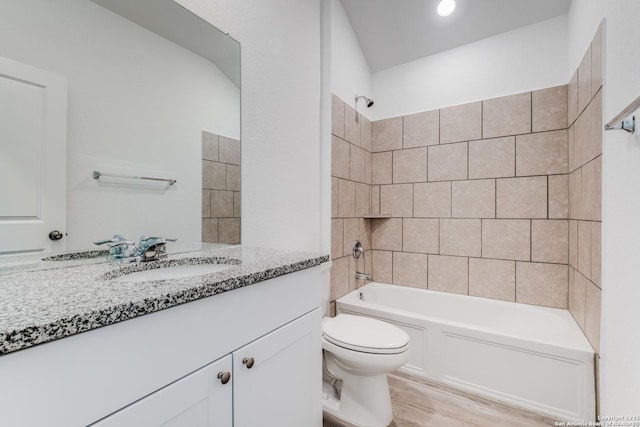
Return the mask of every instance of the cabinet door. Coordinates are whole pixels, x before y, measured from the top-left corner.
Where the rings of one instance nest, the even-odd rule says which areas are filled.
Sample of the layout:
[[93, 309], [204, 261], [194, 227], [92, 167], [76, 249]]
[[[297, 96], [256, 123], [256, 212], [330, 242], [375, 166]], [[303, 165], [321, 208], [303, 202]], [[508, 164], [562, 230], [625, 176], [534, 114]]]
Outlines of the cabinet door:
[[[258, 426], [273, 427], [319, 427], [322, 421], [321, 406], [321, 358], [320, 313], [318, 309], [293, 321], [233, 353], [234, 379], [234, 427], [254, 427]], [[252, 367], [249, 360], [253, 361]]]
[[97, 427], [186, 427], [232, 427], [232, 385], [231, 380], [224, 385], [218, 377], [218, 372], [231, 372], [233, 358], [229, 355], [161, 389], [94, 424]]

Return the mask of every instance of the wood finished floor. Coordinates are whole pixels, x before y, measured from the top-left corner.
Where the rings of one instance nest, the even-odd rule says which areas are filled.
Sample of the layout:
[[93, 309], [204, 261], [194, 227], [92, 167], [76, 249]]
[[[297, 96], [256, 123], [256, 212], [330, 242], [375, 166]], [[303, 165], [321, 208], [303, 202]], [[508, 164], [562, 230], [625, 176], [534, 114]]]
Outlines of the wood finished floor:
[[[390, 427], [507, 427], [545, 427], [554, 426], [555, 420], [549, 417], [510, 406], [505, 404], [416, 377], [395, 372], [388, 375], [394, 415], [394, 420]], [[325, 417], [323, 427], [352, 427], [351, 425], [338, 422]]]

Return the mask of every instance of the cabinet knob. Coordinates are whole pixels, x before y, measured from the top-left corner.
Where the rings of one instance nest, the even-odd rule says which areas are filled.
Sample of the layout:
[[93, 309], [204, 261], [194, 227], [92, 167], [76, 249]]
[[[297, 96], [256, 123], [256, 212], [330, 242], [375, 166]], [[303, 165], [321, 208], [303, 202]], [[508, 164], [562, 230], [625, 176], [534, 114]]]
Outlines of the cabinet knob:
[[254, 363], [255, 362], [253, 357], [245, 358], [247, 357], [243, 358], [242, 363], [249, 369], [251, 369], [253, 367]]
[[217, 378], [221, 380], [221, 382], [223, 385], [228, 383], [231, 377], [231, 373], [229, 372], [222, 372], [222, 371], [218, 373]]

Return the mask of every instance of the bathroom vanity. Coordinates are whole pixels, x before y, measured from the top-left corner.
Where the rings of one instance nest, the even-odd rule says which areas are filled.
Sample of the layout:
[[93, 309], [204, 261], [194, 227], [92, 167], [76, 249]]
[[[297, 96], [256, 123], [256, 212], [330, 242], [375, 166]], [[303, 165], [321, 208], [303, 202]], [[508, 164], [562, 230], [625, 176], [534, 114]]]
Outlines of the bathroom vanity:
[[122, 275], [155, 268], [153, 263], [125, 265], [106, 262], [74, 264], [74, 260], [61, 260], [69, 265], [58, 269], [37, 263], [0, 267], [0, 406], [2, 424], [14, 426], [247, 426], [321, 426], [321, 344], [320, 331], [321, 266], [329, 257], [305, 253], [235, 247], [198, 250], [175, 255], [160, 265], [169, 271], [174, 266], [226, 262], [230, 267], [214, 273], [174, 279], [127, 282]]

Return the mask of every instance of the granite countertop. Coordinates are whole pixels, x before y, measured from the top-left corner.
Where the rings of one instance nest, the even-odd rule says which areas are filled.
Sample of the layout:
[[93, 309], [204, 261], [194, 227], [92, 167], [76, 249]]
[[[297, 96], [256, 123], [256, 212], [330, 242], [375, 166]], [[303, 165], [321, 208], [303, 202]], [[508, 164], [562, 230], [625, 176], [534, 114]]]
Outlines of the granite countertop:
[[[62, 268], [94, 264], [113, 263], [113, 260], [108, 260], [105, 256], [109, 253], [104, 247], [88, 250], [58, 254], [27, 254], [4, 256], [0, 256], [0, 277], [4, 275], [19, 272], [51, 270], [55, 270]], [[216, 249], [228, 248], [231, 246], [224, 244], [218, 244], [199, 242], [171, 242], [166, 244], [170, 254], [174, 255], [186, 253]]]
[[[89, 262], [86, 257], [63, 259], [59, 261], [42, 261], [43, 256], [21, 260], [17, 257], [0, 262], [0, 355], [24, 349], [40, 344], [147, 314], [322, 264], [329, 261], [329, 255], [259, 248], [198, 244], [190, 247], [186, 245], [181, 253], [174, 253], [164, 260], [145, 263], [124, 264], [117, 261], [106, 262], [102, 257]], [[152, 280], [134, 283], [125, 281], [119, 282], [113, 280], [129, 272], [158, 268], [162, 266], [208, 263], [231, 264], [230, 268], [206, 275], [168, 280]], [[57, 263], [58, 267], [50, 266]]]

